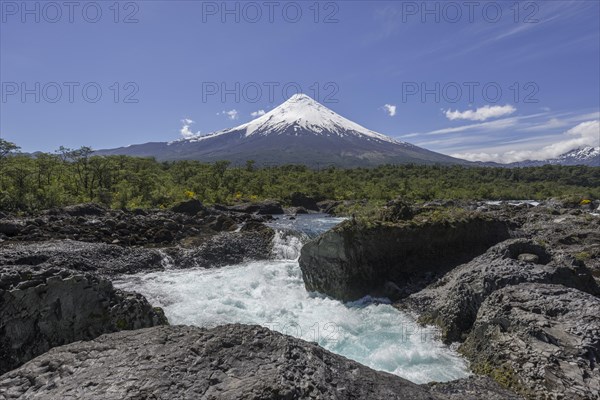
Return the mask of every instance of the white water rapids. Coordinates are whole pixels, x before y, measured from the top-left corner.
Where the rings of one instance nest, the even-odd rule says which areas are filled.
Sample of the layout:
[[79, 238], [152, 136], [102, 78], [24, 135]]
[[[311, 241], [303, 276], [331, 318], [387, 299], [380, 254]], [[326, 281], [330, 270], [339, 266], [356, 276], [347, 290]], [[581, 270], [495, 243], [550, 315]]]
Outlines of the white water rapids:
[[163, 308], [171, 324], [184, 324], [208, 327], [229, 323], [258, 324], [309, 341], [317, 342], [326, 349], [357, 361], [372, 368], [396, 374], [417, 383], [458, 379], [469, 375], [466, 363], [455, 351], [441, 343], [436, 337], [436, 330], [419, 326], [412, 317], [399, 311], [381, 299], [365, 298], [359, 301], [345, 304], [319, 294], [306, 292], [297, 260], [303, 241], [339, 223], [340, 219], [310, 215], [298, 217], [296, 221], [280, 220], [273, 224], [277, 233], [274, 239], [273, 260], [251, 262], [214, 269], [171, 270], [123, 277], [114, 284], [121, 289], [142, 293], [152, 304]]

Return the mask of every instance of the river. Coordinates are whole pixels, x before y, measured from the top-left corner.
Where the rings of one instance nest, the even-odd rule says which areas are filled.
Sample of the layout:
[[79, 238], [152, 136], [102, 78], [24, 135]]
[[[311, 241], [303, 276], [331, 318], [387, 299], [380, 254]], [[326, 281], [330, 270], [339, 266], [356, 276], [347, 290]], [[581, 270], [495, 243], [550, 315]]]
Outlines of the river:
[[375, 369], [389, 372], [418, 383], [459, 379], [469, 375], [467, 363], [456, 351], [437, 340], [438, 332], [433, 328], [420, 327], [413, 317], [395, 309], [387, 300], [367, 297], [355, 302], [343, 303], [320, 294], [307, 292], [304, 285], [298, 259], [302, 243], [340, 223], [342, 219], [319, 215], [299, 215], [296, 220], [280, 219], [270, 224], [276, 231], [273, 246], [273, 259], [251, 262], [212, 269], [174, 269], [158, 272], [126, 276], [115, 281], [115, 287], [142, 293], [152, 304], [163, 308], [171, 324], [182, 324], [210, 327], [230, 323], [256, 324], [309, 341], [316, 342], [327, 349]]

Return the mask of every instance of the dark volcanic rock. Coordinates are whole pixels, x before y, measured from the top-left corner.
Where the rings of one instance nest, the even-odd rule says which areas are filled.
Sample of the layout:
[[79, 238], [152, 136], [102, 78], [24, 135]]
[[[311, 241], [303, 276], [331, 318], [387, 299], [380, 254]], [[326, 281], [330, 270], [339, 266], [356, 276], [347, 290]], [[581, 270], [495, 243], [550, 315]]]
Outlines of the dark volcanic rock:
[[193, 199], [183, 202], [176, 205], [171, 209], [173, 212], [186, 214], [189, 215], [194, 215], [200, 212], [205, 210], [205, 208], [199, 200]]
[[[300, 260], [304, 281], [308, 290], [321, 292], [338, 299], [353, 300], [369, 294], [383, 294], [392, 298], [400, 298], [424, 286], [436, 276], [482, 253], [490, 246], [509, 237], [508, 225], [504, 222], [477, 216], [471, 216], [453, 223], [441, 222], [424, 222], [420, 224], [408, 222], [404, 224], [380, 224], [369, 226], [349, 221], [307, 243], [302, 249]], [[384, 291], [386, 287], [395, 287], [401, 289], [394, 292]]]
[[15, 243], [0, 245], [0, 265], [20, 265], [63, 268], [85, 272], [91, 272], [107, 276], [119, 274], [127, 274], [162, 269], [163, 256], [157, 250], [119, 246], [100, 243], [88, 243], [69, 240], [59, 240], [37, 243]]
[[523, 284], [504, 288], [495, 292], [485, 300], [479, 310], [476, 322], [467, 339], [460, 349], [471, 360], [474, 371], [488, 374], [522, 392], [532, 399], [596, 399], [600, 397], [600, 375], [599, 371], [600, 351], [600, 299], [578, 290], [556, 285], [534, 284]]
[[208, 330], [194, 327], [166, 326], [104, 335], [92, 341], [76, 343], [53, 349], [23, 366], [0, 377], [0, 396], [9, 399], [63, 399], [67, 398], [116, 400], [131, 399], [315, 399], [424, 400], [447, 399], [430, 393], [428, 387], [417, 385], [394, 375], [376, 371], [340, 356], [331, 353], [316, 345], [255, 326], [225, 325]]
[[[571, 257], [561, 252], [554, 252], [531, 240], [523, 239], [513, 239], [501, 243], [493, 247], [484, 254], [467, 263], [452, 270], [439, 280], [425, 289], [403, 300], [401, 304], [421, 314], [420, 321], [435, 324], [442, 328], [443, 339], [448, 342], [463, 340], [475, 321], [479, 308], [485, 299], [495, 291], [504, 287], [524, 283], [545, 283], [558, 284], [578, 289], [595, 295], [600, 294], [600, 291], [589, 270]], [[518, 258], [523, 253], [536, 255], [538, 263], [526, 262]]]
[[293, 207], [302, 207], [308, 210], [319, 211], [319, 207], [317, 203], [317, 200], [302, 193], [295, 192], [290, 195], [290, 205]]
[[329, 200], [323, 200], [325, 201], [318, 202], [317, 205], [319, 209], [319, 211], [328, 214], [332, 215], [335, 214], [336, 208], [342, 204], [342, 202], [341, 201]]
[[442, 395], [448, 400], [523, 400], [523, 397], [514, 393], [509, 390], [504, 388], [488, 377], [474, 375], [467, 378], [441, 383], [432, 383], [428, 384], [431, 389], [432, 393]]
[[267, 200], [259, 203], [247, 203], [239, 204], [232, 206], [216, 206], [217, 209], [223, 211], [230, 211], [236, 213], [242, 213], [264, 215], [275, 215], [284, 214], [284, 211], [280, 203], [276, 201]]
[[188, 248], [178, 248], [168, 250], [169, 255], [172, 257], [173, 267], [178, 268], [193, 268], [197, 267], [206, 268], [213, 268], [236, 264], [246, 261], [266, 259], [270, 258], [272, 249], [272, 240], [275, 232], [270, 228], [260, 223], [253, 223], [244, 227], [238, 232], [229, 232], [220, 234], [212, 237], [196, 246]]
[[135, 329], [168, 323], [161, 309], [154, 309], [142, 295], [115, 290], [109, 281], [91, 274], [85, 274], [58, 268], [47, 268], [19, 265], [0, 267], [0, 374], [8, 371], [47, 351], [51, 348], [80, 340], [92, 339], [104, 333], [127, 329]]
[[22, 231], [25, 227], [25, 226], [21, 221], [13, 220], [15, 221], [7, 220], [3, 220], [1, 221], [0, 222], [0, 234], [4, 234], [10, 237], [16, 235]]
[[93, 203], [88, 203], [84, 204], [80, 204], [65, 207], [61, 209], [52, 210], [49, 214], [61, 214], [63, 213], [72, 216], [97, 216], [104, 215], [107, 211], [107, 209], [97, 204]]
[[95, 205], [81, 205], [47, 211], [37, 216], [17, 219], [0, 221], [0, 228], [10, 234], [0, 233], [0, 243], [4, 240], [15, 242], [36, 242], [67, 239], [83, 242], [117, 244], [124, 246], [160, 246], [164, 247], [184, 244], [184, 242], [201, 242], [222, 232], [234, 231], [243, 224], [251, 221], [263, 222], [269, 217], [204, 208], [196, 201], [183, 203], [177, 208], [180, 212], [153, 210], [105, 210]]

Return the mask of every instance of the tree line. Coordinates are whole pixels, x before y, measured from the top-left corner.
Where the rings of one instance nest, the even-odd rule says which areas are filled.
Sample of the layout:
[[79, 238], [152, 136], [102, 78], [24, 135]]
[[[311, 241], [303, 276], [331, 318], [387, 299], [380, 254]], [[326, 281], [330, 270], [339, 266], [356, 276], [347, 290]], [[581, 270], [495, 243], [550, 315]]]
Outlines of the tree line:
[[425, 201], [435, 199], [543, 199], [557, 197], [571, 197], [574, 201], [600, 198], [600, 168], [580, 166], [567, 167], [550, 165], [525, 168], [501, 168], [425, 165], [384, 165], [374, 168], [345, 169], [332, 167], [317, 170], [301, 165], [289, 165], [258, 167], [252, 160], [236, 167], [227, 161], [211, 163], [192, 161], [159, 162], [154, 159], [123, 156], [95, 156], [89, 147], [74, 149], [61, 147], [53, 153], [22, 154], [14, 143], [0, 139], [0, 211], [32, 211], [85, 202], [96, 202], [112, 208], [167, 208], [180, 201], [196, 198], [208, 204], [277, 199], [286, 202], [295, 191], [320, 199], [385, 201], [399, 197], [414, 201]]

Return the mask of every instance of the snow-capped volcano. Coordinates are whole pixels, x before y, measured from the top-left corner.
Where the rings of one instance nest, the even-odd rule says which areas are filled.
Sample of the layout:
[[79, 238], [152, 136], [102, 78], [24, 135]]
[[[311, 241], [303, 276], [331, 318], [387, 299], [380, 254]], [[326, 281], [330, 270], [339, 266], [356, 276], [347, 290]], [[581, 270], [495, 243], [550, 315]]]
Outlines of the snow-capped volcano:
[[190, 139], [188, 141], [196, 141], [213, 138], [219, 135], [223, 135], [233, 131], [245, 131], [245, 137], [260, 135], [264, 136], [285, 134], [291, 132], [302, 132], [314, 135], [336, 135], [340, 137], [344, 137], [349, 135], [398, 144], [405, 143], [397, 141], [389, 137], [370, 130], [341, 116], [304, 94], [296, 94], [282, 104], [271, 111], [247, 123], [237, 127]]
[[320, 165], [335, 165], [344, 167], [359, 166], [370, 166], [389, 163], [466, 164], [465, 161], [424, 149], [405, 142], [398, 141], [368, 129], [338, 114], [304, 94], [297, 94], [269, 112], [249, 122], [236, 127], [219, 131], [206, 135], [183, 139], [167, 143], [149, 143], [108, 150], [97, 151], [98, 155], [113, 155], [120, 154], [136, 156], [154, 157], [160, 160], [194, 159], [209, 162], [220, 160], [229, 160], [235, 163], [253, 160], [260, 164], [303, 164], [311, 166]]

